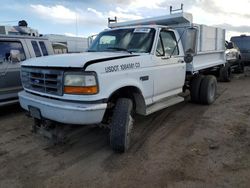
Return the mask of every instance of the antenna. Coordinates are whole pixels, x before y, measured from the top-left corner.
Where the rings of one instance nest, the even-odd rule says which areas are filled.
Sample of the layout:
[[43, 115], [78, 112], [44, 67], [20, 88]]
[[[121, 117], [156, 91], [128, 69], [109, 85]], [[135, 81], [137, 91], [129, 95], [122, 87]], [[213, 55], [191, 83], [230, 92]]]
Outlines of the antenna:
[[76, 18], [76, 24], [75, 22], [76, 26], [76, 36], [78, 36], [78, 20], [77, 13], [75, 14]]
[[182, 2], [181, 7], [182, 8], [177, 9], [173, 9], [172, 5], [171, 7], [170, 5], [170, 14], [172, 14], [174, 12], [179, 12], [179, 11], [183, 12], [183, 6], [184, 6]]

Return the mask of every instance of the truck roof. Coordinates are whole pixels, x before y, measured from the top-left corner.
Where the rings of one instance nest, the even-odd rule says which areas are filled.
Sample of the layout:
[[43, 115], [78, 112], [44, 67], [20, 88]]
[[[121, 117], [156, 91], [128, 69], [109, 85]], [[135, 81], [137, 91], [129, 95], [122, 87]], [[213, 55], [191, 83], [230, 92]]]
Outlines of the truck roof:
[[236, 36], [232, 36], [230, 40], [235, 39], [244, 39], [242, 40], [249, 39], [250, 37], [250, 36], [243, 34], [244, 35]]
[[132, 26], [153, 25], [157, 25], [168, 26], [182, 24], [189, 24], [193, 23], [193, 19], [192, 14], [183, 12], [179, 13], [178, 13], [167, 15], [156, 17], [130, 21], [125, 22], [113, 23], [109, 23], [108, 27], [111, 28], [123, 27]]
[[116, 27], [108, 29], [106, 29], [102, 32], [109, 31], [111, 29], [113, 30], [126, 29], [142, 28], [150, 28], [154, 29], [161, 28], [171, 28], [171, 27], [163, 25], [136, 25], [134, 26], [130, 26]]

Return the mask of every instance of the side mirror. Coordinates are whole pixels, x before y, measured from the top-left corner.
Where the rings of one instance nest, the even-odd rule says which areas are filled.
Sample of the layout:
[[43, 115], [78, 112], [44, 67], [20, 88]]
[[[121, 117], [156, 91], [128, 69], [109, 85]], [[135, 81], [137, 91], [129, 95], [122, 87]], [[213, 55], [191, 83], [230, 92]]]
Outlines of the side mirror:
[[184, 57], [184, 61], [187, 63], [191, 63], [193, 60], [193, 55], [189, 54], [186, 54]]
[[21, 60], [21, 54], [19, 50], [11, 50], [10, 53], [10, 58], [12, 62], [20, 62]]
[[234, 47], [232, 42], [228, 42], [227, 47], [227, 49], [233, 49]]
[[184, 59], [186, 63], [191, 63], [193, 61], [193, 57], [196, 53], [197, 40], [197, 36], [198, 30], [196, 28], [192, 27], [193, 28], [188, 28], [185, 33], [184, 40], [184, 51], [185, 55]]

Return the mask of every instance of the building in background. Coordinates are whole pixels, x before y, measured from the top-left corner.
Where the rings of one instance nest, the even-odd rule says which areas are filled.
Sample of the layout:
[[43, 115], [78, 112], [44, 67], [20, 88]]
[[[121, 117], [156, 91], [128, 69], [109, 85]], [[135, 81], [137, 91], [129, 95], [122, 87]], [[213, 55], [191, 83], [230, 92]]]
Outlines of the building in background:
[[67, 36], [63, 35], [51, 34], [47, 34], [49, 35], [43, 35], [46, 37], [51, 41], [54, 51], [55, 54], [68, 53], [78, 53], [86, 51], [88, 49], [89, 45], [91, 42], [90, 38], [76, 37]]

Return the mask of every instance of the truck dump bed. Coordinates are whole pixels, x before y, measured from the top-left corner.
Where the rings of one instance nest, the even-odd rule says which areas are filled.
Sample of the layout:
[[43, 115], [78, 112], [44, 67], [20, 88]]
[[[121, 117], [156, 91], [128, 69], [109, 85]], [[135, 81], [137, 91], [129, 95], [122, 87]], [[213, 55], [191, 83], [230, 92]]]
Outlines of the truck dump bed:
[[[196, 48], [197, 52], [194, 57], [193, 62], [187, 65], [187, 72], [193, 72], [213, 67], [219, 65], [225, 64], [226, 62], [224, 52], [225, 54], [225, 30], [220, 28], [203, 25], [193, 23], [193, 19], [192, 14], [183, 12], [181, 13], [171, 14], [169, 15], [157, 17], [125, 22], [115, 23], [109, 23], [109, 27], [112, 28], [125, 27], [132, 26], [155, 25], [169, 26], [169, 27], [177, 30], [181, 37], [185, 31], [186, 28], [194, 26], [198, 29], [198, 32]], [[186, 40], [183, 36], [181, 40], [184, 45]]]

